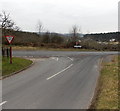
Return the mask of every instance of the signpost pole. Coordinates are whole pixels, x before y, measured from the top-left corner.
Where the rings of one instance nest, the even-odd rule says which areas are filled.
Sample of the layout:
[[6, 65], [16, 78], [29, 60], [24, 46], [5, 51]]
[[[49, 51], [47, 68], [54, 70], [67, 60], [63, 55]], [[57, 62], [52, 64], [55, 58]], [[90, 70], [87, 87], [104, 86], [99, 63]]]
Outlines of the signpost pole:
[[10, 64], [12, 64], [12, 48], [10, 44]]

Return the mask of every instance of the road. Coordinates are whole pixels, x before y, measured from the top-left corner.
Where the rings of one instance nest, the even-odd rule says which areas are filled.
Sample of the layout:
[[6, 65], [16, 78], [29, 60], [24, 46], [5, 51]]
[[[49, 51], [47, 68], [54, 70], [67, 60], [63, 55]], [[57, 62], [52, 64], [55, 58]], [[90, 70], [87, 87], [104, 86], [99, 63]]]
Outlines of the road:
[[[5, 109], [87, 109], [89, 106], [93, 97], [99, 75], [100, 64], [100, 60], [108, 55], [115, 54], [117, 54], [117, 52], [93, 52], [95, 53], [89, 52], [66, 52], [46, 51], [14, 51], [13, 55], [16, 56], [27, 57], [31, 58], [34, 62], [34, 65], [28, 69], [8, 78], [7, 78], [2, 81], [3, 85], [3, 92], [2, 97], [3, 95], [2, 102], [3, 101], [0, 105]], [[39, 57], [48, 57], [42, 59]]]

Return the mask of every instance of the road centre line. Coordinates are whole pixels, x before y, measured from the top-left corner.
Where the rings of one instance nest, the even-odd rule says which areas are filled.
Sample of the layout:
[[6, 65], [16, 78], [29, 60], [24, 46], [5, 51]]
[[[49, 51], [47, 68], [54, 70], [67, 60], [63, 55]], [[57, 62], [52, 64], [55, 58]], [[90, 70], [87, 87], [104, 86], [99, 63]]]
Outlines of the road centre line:
[[69, 60], [73, 61], [73, 59], [69, 57], [66, 58], [71, 59]]
[[7, 102], [8, 101], [3, 101], [5, 102], [0, 103], [0, 107], [1, 106]]
[[72, 63], [71, 65], [59, 72], [50, 77], [49, 77], [45, 80], [49, 80], [54, 77], [65, 71], [74, 65]]

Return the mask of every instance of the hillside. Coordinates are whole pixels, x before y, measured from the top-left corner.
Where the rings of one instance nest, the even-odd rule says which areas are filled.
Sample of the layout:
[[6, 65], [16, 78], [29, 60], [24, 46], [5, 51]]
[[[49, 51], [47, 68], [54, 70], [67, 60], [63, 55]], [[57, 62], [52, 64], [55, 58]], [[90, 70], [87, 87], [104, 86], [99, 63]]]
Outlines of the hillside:
[[91, 39], [95, 41], [104, 42], [108, 42], [112, 39], [115, 39], [115, 41], [119, 41], [120, 39], [120, 32], [113, 32], [109, 33], [105, 33], [91, 34], [86, 34], [84, 37], [84, 39]]
[[[82, 49], [86, 49], [103, 50], [112, 50], [116, 51], [119, 50], [118, 43], [120, 36], [119, 37], [120, 32], [107, 33], [93, 34], [87, 34], [83, 36], [85, 37], [79, 37], [78, 35], [77, 39], [72, 36], [72, 34], [65, 34], [51, 33], [47, 32], [43, 34], [43, 33], [40, 35], [34, 32], [27, 32], [19, 31], [7, 30], [7, 35], [11, 35], [15, 37], [15, 38], [12, 44], [14, 45], [21, 46], [26, 46], [39, 47], [56, 48], [73, 48], [76, 43], [77, 42], [79, 43], [77, 44], [82, 46]], [[4, 36], [2, 38], [2, 44], [4, 45], [8, 45], [8, 44]], [[115, 42], [117, 42], [117, 44], [110, 43], [110, 39], [115, 39]], [[80, 42], [77, 41], [82, 41]]]

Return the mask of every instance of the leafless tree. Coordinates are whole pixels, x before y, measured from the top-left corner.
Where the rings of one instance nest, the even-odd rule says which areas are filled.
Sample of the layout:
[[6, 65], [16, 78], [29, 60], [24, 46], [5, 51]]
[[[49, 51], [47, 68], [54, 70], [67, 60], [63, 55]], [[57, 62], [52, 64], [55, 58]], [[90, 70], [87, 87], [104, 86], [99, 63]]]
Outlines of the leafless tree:
[[72, 32], [74, 38], [75, 37], [77, 36], [78, 28], [75, 24], [72, 28]]
[[7, 30], [6, 29], [14, 30], [17, 31], [21, 29], [17, 26], [16, 25], [14, 21], [10, 18], [10, 14], [7, 14], [4, 10], [1, 14], [0, 12], [0, 28], [1, 28], [4, 35], [5, 35]]
[[41, 35], [41, 31], [42, 32], [44, 28], [41, 22], [39, 21], [37, 25], [39, 35]]
[[72, 39], [75, 43], [77, 41], [78, 35], [78, 34], [81, 30], [80, 27], [79, 29], [77, 25], [74, 25], [72, 28], [71, 34], [72, 32]]

